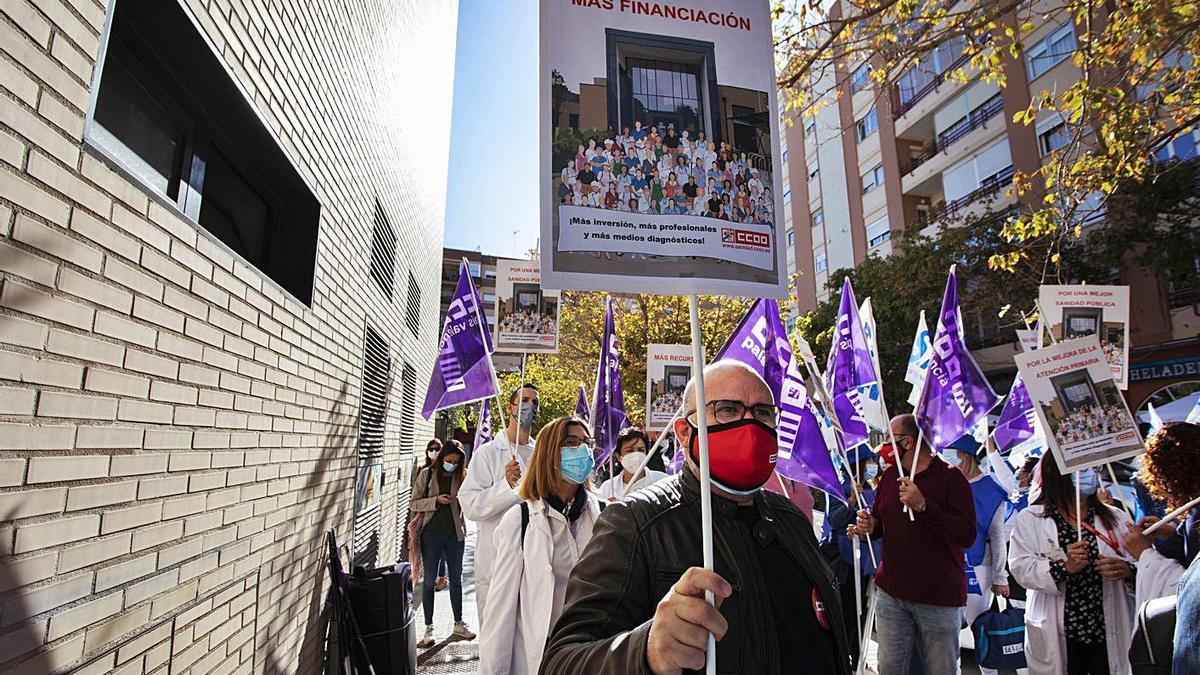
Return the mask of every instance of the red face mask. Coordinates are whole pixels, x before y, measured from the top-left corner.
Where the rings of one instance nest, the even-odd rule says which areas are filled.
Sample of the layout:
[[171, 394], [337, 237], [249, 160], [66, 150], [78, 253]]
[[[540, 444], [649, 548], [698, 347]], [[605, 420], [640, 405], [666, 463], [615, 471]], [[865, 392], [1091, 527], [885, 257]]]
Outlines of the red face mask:
[[[708, 426], [708, 435], [710, 474], [712, 481], [725, 491], [736, 494], [751, 494], [759, 489], [769, 480], [776, 464], [778, 444], [776, 430], [754, 419], [743, 419], [731, 423]], [[692, 460], [699, 464], [698, 433], [693, 425], [689, 450]]]

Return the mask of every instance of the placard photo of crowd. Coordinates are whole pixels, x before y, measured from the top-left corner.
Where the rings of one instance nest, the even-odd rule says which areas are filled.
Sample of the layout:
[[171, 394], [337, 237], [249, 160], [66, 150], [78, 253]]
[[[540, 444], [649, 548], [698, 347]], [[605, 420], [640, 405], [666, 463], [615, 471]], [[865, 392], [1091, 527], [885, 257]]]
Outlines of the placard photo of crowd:
[[584, 206], [624, 212], [702, 216], [738, 223], [769, 225], [775, 220], [770, 173], [757, 167], [749, 154], [724, 141], [718, 144], [706, 138], [706, 131], [697, 131], [694, 138], [688, 128], [678, 130], [672, 121], [644, 127], [640, 120], [618, 132], [583, 134], [572, 156], [561, 167], [557, 192], [558, 204]]
[[1052, 377], [1050, 383], [1058, 395], [1057, 399], [1043, 408], [1051, 430], [1060, 447], [1068, 448], [1075, 444], [1132, 430], [1130, 415], [1120, 401], [1120, 393], [1115, 383], [1111, 378], [1097, 382], [1093, 381], [1086, 368]]

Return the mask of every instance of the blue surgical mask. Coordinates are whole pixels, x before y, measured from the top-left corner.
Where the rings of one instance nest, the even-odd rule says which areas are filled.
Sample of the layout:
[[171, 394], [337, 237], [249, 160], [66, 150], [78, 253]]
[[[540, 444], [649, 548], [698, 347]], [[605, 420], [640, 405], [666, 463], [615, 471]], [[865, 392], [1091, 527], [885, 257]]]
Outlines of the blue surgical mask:
[[443, 462], [442, 467], [444, 471], [448, 473], [452, 473], [456, 471], [458, 467], [458, 463]]
[[1072, 480], [1077, 482], [1081, 497], [1086, 498], [1096, 493], [1099, 487], [1099, 479], [1095, 470], [1091, 469], [1087, 469], [1076, 473], [1072, 474]]
[[961, 465], [962, 461], [957, 451], [952, 449], [944, 449], [941, 454], [942, 458], [948, 463], [956, 467]]
[[874, 480], [877, 476], [879, 472], [878, 466], [874, 463], [866, 465], [864, 472], [864, 480], [869, 481]]
[[585, 445], [573, 448], [561, 448], [560, 470], [562, 477], [570, 483], [578, 485], [584, 483], [593, 471], [595, 464], [590, 447]]

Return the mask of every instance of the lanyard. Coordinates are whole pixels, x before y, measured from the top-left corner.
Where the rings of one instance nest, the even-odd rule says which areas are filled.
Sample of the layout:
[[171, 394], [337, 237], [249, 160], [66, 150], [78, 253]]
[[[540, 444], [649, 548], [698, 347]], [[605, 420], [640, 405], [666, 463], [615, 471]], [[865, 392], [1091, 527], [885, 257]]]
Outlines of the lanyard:
[[1108, 536], [1105, 536], [1089, 523], [1085, 521], [1081, 521], [1082, 526], [1107, 544], [1115, 552], [1120, 553], [1119, 543], [1111, 529], [1106, 528], [1108, 532]]

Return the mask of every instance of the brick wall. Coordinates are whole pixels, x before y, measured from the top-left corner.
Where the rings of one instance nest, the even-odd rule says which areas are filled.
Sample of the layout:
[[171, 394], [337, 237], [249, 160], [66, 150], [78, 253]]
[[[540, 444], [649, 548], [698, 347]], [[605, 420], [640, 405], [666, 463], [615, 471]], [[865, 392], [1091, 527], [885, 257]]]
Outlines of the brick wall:
[[[83, 138], [107, 8], [101, 0], [0, 0], [0, 423], [0, 671], [29, 672], [316, 672], [320, 669], [324, 572], [321, 536], [329, 527], [350, 542], [365, 324], [369, 322], [387, 339], [393, 365], [378, 543], [381, 564], [398, 557], [397, 520], [407, 498], [407, 482], [395, 480], [409, 450], [400, 446], [402, 425], [419, 441], [432, 430], [422, 419], [401, 419], [402, 399], [400, 369], [409, 364], [424, 385], [435, 350], [456, 13], [454, 0], [299, 2], [272, 0], [183, 0], [192, 17], [322, 205], [314, 296], [310, 309], [114, 169]], [[396, 300], [390, 302], [367, 276], [376, 198], [397, 230]], [[403, 323], [409, 270], [424, 290], [418, 334]]]

